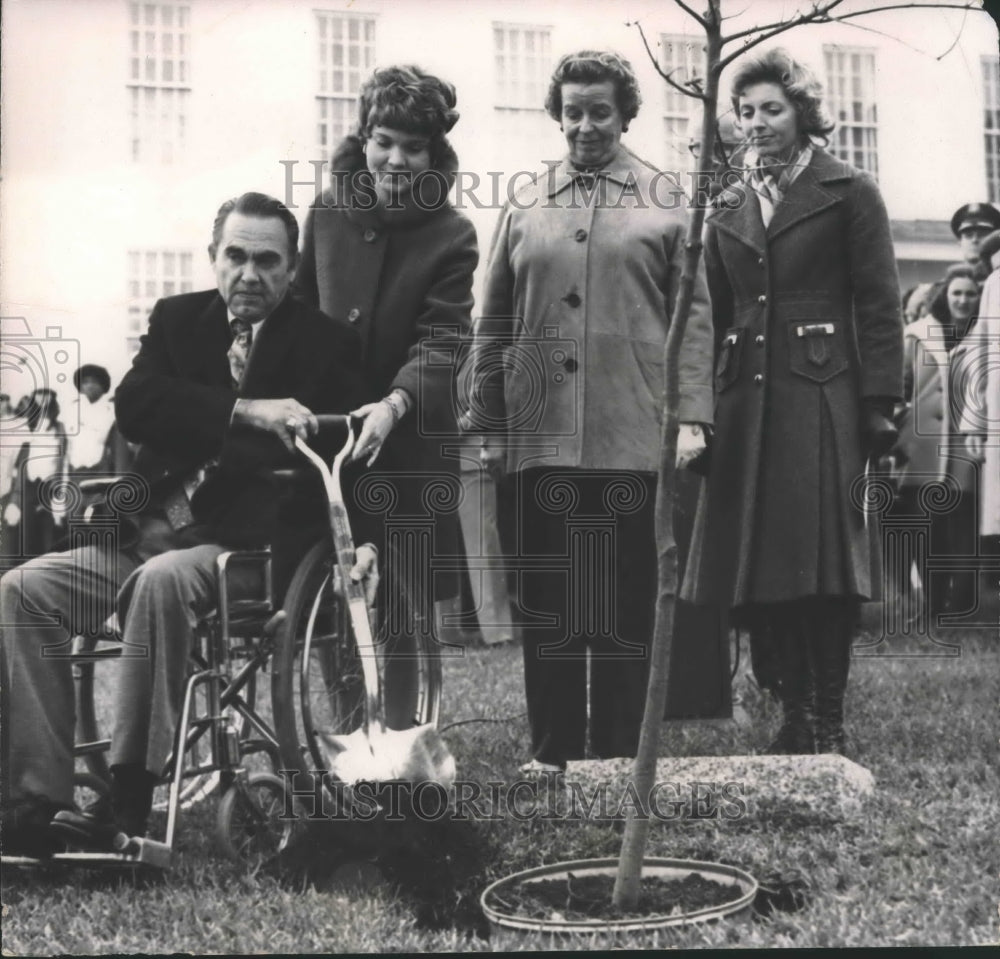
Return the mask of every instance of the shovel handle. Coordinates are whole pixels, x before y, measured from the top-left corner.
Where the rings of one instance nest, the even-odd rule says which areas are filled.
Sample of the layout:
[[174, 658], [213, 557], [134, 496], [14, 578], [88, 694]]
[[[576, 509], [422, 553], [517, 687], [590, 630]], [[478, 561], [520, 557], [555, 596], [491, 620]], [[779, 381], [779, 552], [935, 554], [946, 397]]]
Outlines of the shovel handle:
[[346, 438], [328, 470], [317, 453], [298, 437], [295, 444], [320, 472], [323, 476], [328, 498], [328, 515], [335, 554], [342, 581], [364, 678], [366, 701], [364, 729], [367, 735], [373, 722], [382, 731], [384, 727], [381, 705], [381, 693], [375, 655], [373, 633], [363, 585], [352, 581], [350, 573], [355, 561], [355, 548], [340, 481], [340, 469], [354, 447], [356, 439], [354, 426], [361, 421], [349, 415], [324, 415], [316, 417], [319, 428], [346, 427]]

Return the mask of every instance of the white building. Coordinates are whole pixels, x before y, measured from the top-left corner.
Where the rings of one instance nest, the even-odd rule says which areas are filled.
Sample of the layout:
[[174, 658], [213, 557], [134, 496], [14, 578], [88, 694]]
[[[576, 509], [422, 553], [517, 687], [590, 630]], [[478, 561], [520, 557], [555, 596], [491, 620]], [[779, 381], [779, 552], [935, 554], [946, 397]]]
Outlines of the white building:
[[[687, 146], [697, 105], [670, 92], [650, 64], [634, 21], [638, 20], [664, 66], [698, 70], [702, 53], [696, 24], [668, 0], [551, 0], [544, 4], [502, 0], [26, 0], [3, 0], [2, 216], [0, 237], [2, 316], [25, 319], [35, 338], [48, 339], [49, 376], [62, 391], [67, 385], [52, 369], [71, 369], [77, 358], [105, 364], [118, 380], [157, 297], [213, 284], [206, 251], [213, 212], [226, 197], [253, 188], [284, 197], [300, 216], [323, 183], [331, 146], [351, 123], [357, 86], [374, 65], [416, 62], [456, 83], [462, 117], [452, 136], [464, 169], [460, 202], [478, 226], [484, 259], [508, 177], [561, 157], [564, 145], [557, 125], [542, 109], [549, 74], [558, 56], [574, 49], [612, 47], [627, 55], [638, 70], [645, 103], [624, 142], [663, 169], [687, 170]], [[1000, 200], [1000, 72], [996, 27], [984, 13], [910, 9], [844, 25], [802, 27], [783, 36], [781, 43], [824, 75], [841, 128], [834, 151], [877, 174], [894, 224], [904, 285], [937, 277], [958, 252], [946, 223], [957, 206], [969, 200]], [[793, 2], [731, 0], [733, 30], [779, 18], [797, 7]], [[58, 329], [66, 343], [52, 347]]]

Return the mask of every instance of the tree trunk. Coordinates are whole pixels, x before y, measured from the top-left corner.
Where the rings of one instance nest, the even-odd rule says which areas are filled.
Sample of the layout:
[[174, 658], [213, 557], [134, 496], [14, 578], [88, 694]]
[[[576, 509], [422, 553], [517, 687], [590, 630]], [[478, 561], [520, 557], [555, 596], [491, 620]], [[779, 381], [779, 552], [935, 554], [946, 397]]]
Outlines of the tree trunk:
[[614, 905], [625, 910], [635, 909], [638, 901], [642, 868], [650, 825], [649, 797], [654, 786], [661, 727], [665, 710], [674, 625], [677, 585], [677, 548], [672, 524], [675, 495], [675, 463], [679, 421], [679, 356], [693, 297], [694, 283], [702, 250], [701, 235], [708, 201], [716, 132], [716, 120], [721, 52], [721, 25], [718, 0], [710, 0], [707, 13], [706, 76], [700, 153], [693, 191], [694, 205], [689, 219], [684, 265], [665, 346], [666, 405], [660, 437], [660, 462], [655, 509], [655, 521], [658, 551], [658, 589], [648, 688], [633, 776], [634, 785], [642, 807], [641, 813], [632, 812], [626, 822], [613, 898]]

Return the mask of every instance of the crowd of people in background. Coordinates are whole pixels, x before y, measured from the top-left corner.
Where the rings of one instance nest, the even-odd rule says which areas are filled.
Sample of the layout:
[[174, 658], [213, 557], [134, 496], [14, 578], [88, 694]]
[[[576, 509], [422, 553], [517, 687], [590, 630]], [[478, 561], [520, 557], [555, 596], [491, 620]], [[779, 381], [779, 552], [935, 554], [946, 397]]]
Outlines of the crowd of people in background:
[[938, 281], [915, 286], [903, 293], [904, 337], [904, 392], [895, 414], [900, 440], [889, 454], [887, 464], [897, 492], [891, 520], [927, 519], [929, 527], [928, 547], [896, 567], [899, 595], [917, 597], [915, 612], [936, 625], [946, 613], [950, 622], [977, 622], [976, 613], [996, 605], [997, 573], [979, 574], [996, 554], [997, 492], [1000, 476], [995, 459], [987, 459], [989, 433], [996, 444], [998, 422], [987, 413], [989, 366], [997, 361], [995, 341], [991, 348], [990, 313], [982, 309], [983, 288], [1000, 263], [1000, 211], [987, 202], [970, 202], [956, 209], [949, 225], [959, 244], [960, 261], [948, 267]]
[[47, 553], [65, 540], [68, 512], [82, 512], [88, 504], [76, 496], [79, 482], [87, 477], [123, 473], [128, 467], [132, 451], [116, 429], [110, 375], [105, 367], [88, 363], [76, 369], [72, 381], [78, 395], [62, 410], [55, 390], [39, 386], [13, 404], [8, 394], [0, 396], [3, 405], [2, 424], [5, 440], [0, 453], [0, 552], [9, 564], [10, 558], [29, 558]]

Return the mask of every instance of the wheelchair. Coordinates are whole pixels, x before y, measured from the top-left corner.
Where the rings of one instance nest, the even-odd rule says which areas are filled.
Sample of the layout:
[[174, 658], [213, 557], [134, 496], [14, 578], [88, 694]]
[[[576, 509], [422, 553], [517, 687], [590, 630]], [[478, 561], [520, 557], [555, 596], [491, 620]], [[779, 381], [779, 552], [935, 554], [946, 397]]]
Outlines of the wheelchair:
[[[274, 857], [288, 842], [298, 820], [335, 800], [336, 789], [323, 745], [324, 736], [350, 734], [367, 724], [369, 706], [362, 663], [351, 622], [341, 564], [328, 538], [315, 543], [299, 561], [280, 605], [275, 600], [271, 549], [224, 551], [216, 561], [218, 607], [199, 623], [173, 749], [160, 780], [168, 796], [153, 809], [167, 814], [163, 839], [118, 836], [115, 853], [60, 852], [45, 862], [70, 862], [83, 865], [170, 868], [180, 813], [218, 793], [215, 834], [221, 853], [235, 862], [256, 866]], [[433, 603], [417, 595], [391, 550], [383, 559], [375, 612], [375, 658], [388, 729], [401, 729], [438, 724], [441, 690], [441, 661], [432, 626]], [[86, 769], [76, 774], [78, 790], [107, 796], [109, 777], [106, 755], [111, 740], [101, 737], [100, 676], [123, 652], [114, 622], [99, 636], [75, 637], [71, 657], [75, 682], [77, 726], [75, 753]], [[253, 596], [235, 596], [231, 580], [234, 570], [247, 564], [257, 569], [259, 588]], [[104, 492], [109, 503], [114, 497], [115, 478], [88, 481], [87, 493]], [[284, 480], [302, 476], [302, 470], [277, 472]], [[320, 417], [325, 427], [346, 417]]]

